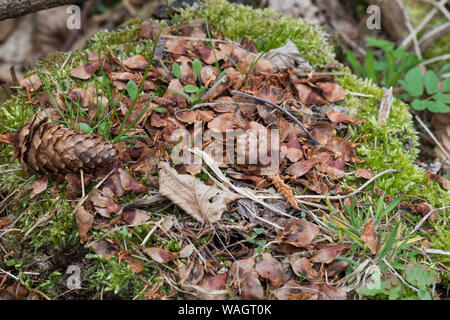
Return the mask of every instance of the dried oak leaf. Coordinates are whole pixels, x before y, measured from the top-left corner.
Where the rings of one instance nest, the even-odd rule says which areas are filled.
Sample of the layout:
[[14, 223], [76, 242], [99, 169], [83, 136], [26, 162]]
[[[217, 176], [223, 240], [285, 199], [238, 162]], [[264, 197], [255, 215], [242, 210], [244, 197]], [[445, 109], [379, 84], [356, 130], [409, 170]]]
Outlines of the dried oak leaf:
[[374, 224], [373, 223], [373, 218], [370, 218], [365, 225], [364, 225], [362, 230], [361, 239], [370, 250], [372, 254], [376, 254], [377, 250], [377, 243]]
[[78, 233], [83, 241], [87, 241], [88, 239], [87, 233], [92, 226], [92, 224], [94, 220], [94, 216], [89, 213], [83, 206], [79, 206], [76, 210], [75, 213], [75, 217], [77, 225]]
[[47, 176], [44, 176], [39, 179], [34, 181], [30, 186], [29, 188], [31, 189], [30, 198], [31, 199], [40, 194], [46, 190], [47, 190], [48, 185], [48, 181]]
[[240, 196], [229, 191], [221, 190], [213, 186], [209, 186], [194, 177], [190, 175], [181, 175], [166, 162], [160, 162], [159, 181], [159, 190], [160, 194], [166, 197], [194, 218], [202, 223], [209, 222], [213, 223], [219, 220], [223, 214], [227, 209], [228, 204], [240, 198]]
[[363, 178], [369, 180], [373, 178], [373, 173], [372, 169], [360, 168], [361, 169], [357, 169], [355, 173], [355, 177], [359, 178]]
[[120, 211], [121, 207], [116, 203], [112, 197], [103, 195], [97, 190], [95, 189], [93, 190], [92, 190], [90, 195], [89, 198], [97, 212], [102, 216], [106, 218], [109, 218], [111, 213], [116, 213]]
[[306, 278], [307, 279], [314, 279], [318, 277], [318, 275], [317, 271], [312, 268], [312, 265], [308, 258], [292, 257], [290, 257], [289, 261], [292, 268], [292, 269], [297, 276]]
[[295, 220], [291, 220], [285, 229], [281, 234], [281, 240], [283, 243], [287, 243], [297, 247], [304, 247], [308, 246], [319, 233], [319, 228], [315, 225], [305, 220], [293, 219]]
[[264, 253], [262, 256], [262, 260], [255, 265], [255, 270], [262, 278], [270, 280], [273, 286], [277, 287], [282, 280], [280, 276], [282, 273], [282, 266], [279, 261], [272, 257], [270, 253]]
[[258, 274], [256, 271], [250, 271], [245, 277], [241, 285], [241, 296], [242, 300], [262, 300], [264, 297], [264, 290], [259, 279]]
[[330, 245], [326, 245], [317, 252], [314, 255], [311, 259], [311, 262], [316, 263], [323, 263], [328, 264], [332, 262], [336, 257], [341, 255], [343, 251], [349, 248], [350, 247], [349, 245], [341, 244], [328, 244]]
[[153, 247], [155, 248], [148, 248], [144, 249], [144, 252], [149, 255], [152, 259], [159, 263], [164, 264], [168, 263], [176, 258], [176, 255], [166, 249], [164, 249]]

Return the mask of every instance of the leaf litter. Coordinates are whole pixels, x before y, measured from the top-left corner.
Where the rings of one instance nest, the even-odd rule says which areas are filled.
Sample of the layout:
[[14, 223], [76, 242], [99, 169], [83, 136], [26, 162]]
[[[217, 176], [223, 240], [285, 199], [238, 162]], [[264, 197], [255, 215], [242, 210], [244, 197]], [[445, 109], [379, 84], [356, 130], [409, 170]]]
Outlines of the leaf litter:
[[[35, 75], [20, 81], [37, 109], [44, 100], [49, 111], [62, 110], [64, 120], [75, 103], [82, 109], [78, 120], [86, 128], [93, 128], [100, 111], [111, 116], [110, 131], [101, 133], [114, 141], [114, 160], [104, 173], [83, 168], [84, 160], [64, 171], [26, 158], [20, 158], [24, 166], [31, 166], [37, 174], [43, 168], [67, 181], [67, 194], [76, 199], [81, 196], [73, 212], [81, 240], [99, 256], [126, 262], [133, 273], [148, 274], [150, 265], [164, 275], [166, 285], [201, 299], [226, 299], [232, 291], [242, 299], [345, 299], [348, 295], [336, 285], [340, 275], [348, 265], [346, 261], [334, 259], [345, 254], [350, 247], [328, 233], [308, 207], [320, 205], [312, 198], [329, 193], [344, 194], [339, 181], [354, 164], [364, 162], [354, 154], [357, 143], [347, 140], [345, 129], [365, 121], [337, 111], [328, 111], [326, 120], [315, 117], [311, 109], [341, 102], [347, 94], [332, 76], [313, 76], [313, 68], [301, 55], [289, 39], [285, 46], [260, 55], [250, 38], [239, 43], [225, 39], [209, 28], [211, 36], [221, 41], [207, 41], [208, 34], [205, 21], [199, 20], [183, 28], [164, 28], [156, 22], [143, 21], [139, 38], [156, 41], [161, 34], [172, 36], [159, 42], [166, 48], [152, 61], [148, 55], [136, 55], [121, 59], [109, 52], [92, 51], [88, 55], [88, 63], [72, 68], [70, 77], [86, 82], [96, 75], [105, 75], [111, 89], [110, 95], [90, 84], [56, 94], [43, 91], [41, 79]], [[50, 163], [59, 156], [58, 145], [46, 138], [44, 130], [52, 130], [52, 123], [35, 121], [17, 133], [0, 137], [0, 141], [12, 144], [16, 150], [31, 148]], [[274, 170], [266, 160], [252, 161], [251, 143], [265, 147], [266, 155], [280, 154], [277, 165]], [[373, 254], [378, 248], [371, 219], [363, 228], [361, 238]], [[96, 150], [71, 153], [70, 161], [76, 162], [90, 153], [92, 158], [101, 153], [107, 142], [99, 141]], [[30, 187], [32, 198], [47, 190], [47, 177], [35, 181]], [[263, 207], [254, 206], [244, 216], [235, 201], [247, 197]], [[185, 152], [181, 159], [197, 159], [197, 163], [176, 162], [173, 151], [177, 146]], [[139, 242], [131, 242], [134, 227], [149, 227]], [[211, 156], [229, 149], [218, 164], [201, 157], [202, 152]], [[356, 178], [371, 179], [374, 173], [369, 168], [356, 170]], [[313, 196], [308, 204], [296, 198], [298, 194]], [[111, 236], [118, 230], [126, 235], [122, 242]], [[43, 138], [46, 147], [32, 144], [35, 137]], [[63, 135], [76, 137], [81, 126]], [[175, 219], [162, 218], [170, 207]], [[93, 231], [109, 230], [98, 239]], [[231, 140], [225, 135], [232, 130], [238, 134]], [[267, 202], [257, 195], [262, 193], [269, 194]], [[0, 229], [11, 223], [2, 218]], [[211, 134], [199, 144], [195, 139]], [[147, 202], [154, 194], [164, 196]], [[299, 72], [310, 74], [299, 78]], [[173, 134], [182, 131], [174, 140]], [[289, 273], [283, 268], [286, 261]], [[168, 266], [161, 269], [156, 264]]]

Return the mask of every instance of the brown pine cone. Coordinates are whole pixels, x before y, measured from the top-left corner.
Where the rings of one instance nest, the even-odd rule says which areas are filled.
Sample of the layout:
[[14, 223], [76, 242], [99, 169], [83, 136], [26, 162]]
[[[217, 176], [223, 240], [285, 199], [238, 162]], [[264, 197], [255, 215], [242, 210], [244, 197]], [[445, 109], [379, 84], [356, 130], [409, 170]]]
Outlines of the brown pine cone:
[[118, 159], [116, 150], [112, 144], [101, 136], [84, 133], [78, 133], [63, 126], [51, 120], [49, 117], [51, 111], [43, 111], [36, 114], [30, 119], [25, 124], [19, 131], [5, 136], [0, 136], [0, 142], [8, 143], [12, 145], [25, 170], [24, 164], [26, 164], [38, 173], [60, 173], [79, 172], [81, 168], [85, 172], [91, 172], [111, 167]]

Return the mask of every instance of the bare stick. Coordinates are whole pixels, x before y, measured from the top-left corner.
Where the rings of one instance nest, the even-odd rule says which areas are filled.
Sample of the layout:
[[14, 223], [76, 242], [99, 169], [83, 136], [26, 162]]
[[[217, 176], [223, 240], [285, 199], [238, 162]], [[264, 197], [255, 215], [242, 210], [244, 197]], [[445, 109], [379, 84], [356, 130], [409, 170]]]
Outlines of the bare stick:
[[437, 139], [434, 135], [427, 127], [420, 118], [420, 117], [416, 115], [415, 117], [419, 124], [423, 127], [426, 132], [441, 150], [445, 156], [444, 162], [447, 162], [450, 158], [450, 156], [445, 149]]
[[265, 99], [261, 98], [242, 92], [233, 89], [232, 93], [234, 94], [238, 94], [243, 96], [265, 104], [268, 106], [272, 107], [286, 114], [290, 118], [297, 124], [301, 127], [301, 128], [312, 141], [314, 145], [318, 145], [320, 144], [308, 131], [298, 119], [288, 111], [277, 105]]
[[31, 13], [60, 6], [77, 3], [81, 0], [0, 0], [0, 21], [5, 19], [19, 17]]

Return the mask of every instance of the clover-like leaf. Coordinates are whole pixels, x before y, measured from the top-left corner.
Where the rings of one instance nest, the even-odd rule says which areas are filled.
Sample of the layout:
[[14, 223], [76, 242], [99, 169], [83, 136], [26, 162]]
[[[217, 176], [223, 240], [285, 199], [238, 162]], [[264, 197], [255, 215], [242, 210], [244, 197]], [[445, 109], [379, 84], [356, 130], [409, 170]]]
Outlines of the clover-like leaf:
[[439, 80], [435, 73], [432, 71], [430, 70], [426, 72], [425, 79], [426, 90], [429, 95], [434, 94], [438, 92], [439, 90]]
[[407, 92], [411, 95], [415, 97], [419, 97], [423, 95], [423, 87], [424, 77], [419, 68], [417, 67], [408, 72], [406, 76], [404, 81], [400, 81], [400, 83]]

